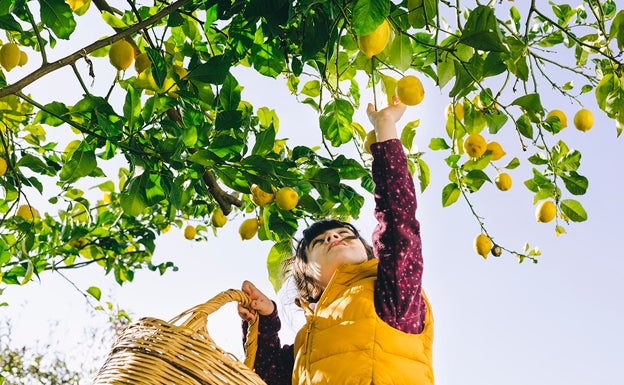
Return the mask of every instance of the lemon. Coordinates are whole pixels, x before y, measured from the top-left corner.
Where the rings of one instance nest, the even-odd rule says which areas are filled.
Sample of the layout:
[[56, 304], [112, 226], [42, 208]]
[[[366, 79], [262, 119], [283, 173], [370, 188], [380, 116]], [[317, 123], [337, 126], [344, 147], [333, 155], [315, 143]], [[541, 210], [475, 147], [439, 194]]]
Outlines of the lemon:
[[39, 215], [38, 211], [34, 208], [26, 204], [24, 205], [20, 205], [17, 210], [16, 215], [22, 218], [27, 221], [31, 221], [34, 219], [39, 217]]
[[492, 242], [488, 236], [482, 233], [480, 233], [474, 240], [474, 249], [476, 253], [486, 259], [492, 247]]
[[535, 213], [537, 222], [547, 223], [551, 221], [555, 218], [556, 214], [556, 208], [555, 203], [549, 200], [542, 201], [537, 207]]
[[397, 83], [396, 94], [400, 101], [405, 104], [411, 106], [419, 104], [423, 100], [424, 96], [424, 89], [420, 79], [415, 76], [411, 75], [407, 75], [400, 79]]
[[278, 190], [275, 195], [275, 201], [278, 207], [283, 210], [287, 211], [291, 210], [296, 207], [299, 199], [298, 193], [294, 189], [290, 187], [283, 187]]
[[195, 227], [191, 225], [187, 225], [184, 230], [184, 237], [189, 240], [190, 240], [194, 239], [197, 233]]
[[375, 130], [372, 130], [367, 133], [363, 145], [365, 152], [370, 153], [371, 153], [371, 148], [370, 150], [371, 145], [377, 141], [376, 138], [376, 134]]
[[449, 103], [446, 108], [445, 110], [445, 114], [447, 118], [454, 116], [459, 120], [463, 120], [465, 112], [463, 105], [464, 104], [458, 103], [454, 105], [450, 103]]
[[248, 218], [242, 222], [239, 228], [239, 234], [242, 240], [248, 240], [254, 237], [258, 230], [259, 226], [259, 222], [258, 218]]
[[275, 195], [271, 193], [266, 192], [255, 184], [251, 186], [252, 200], [255, 204], [261, 207], [265, 206], [273, 202]]
[[20, 56], [18, 64], [18, 66], [22, 67], [22, 66], [26, 65], [28, 61], [28, 57], [26, 53], [24, 51], [20, 51]]
[[109, 59], [111, 64], [119, 71], [124, 70], [130, 67], [133, 62], [134, 58], [134, 50], [131, 44], [124, 40], [119, 40], [111, 45], [109, 52]]
[[558, 118], [560, 122], [560, 128], [562, 129], [566, 127], [567, 127], [567, 117], [564, 112], [558, 109], [553, 109], [547, 114], [546, 118], [548, 118], [553, 117], [553, 116]]
[[466, 153], [472, 158], [479, 158], [486, 152], [487, 146], [485, 139], [479, 134], [470, 134], [464, 142], [463, 146]]
[[218, 208], [212, 213], [211, 218], [211, 222], [214, 227], [222, 227], [226, 224], [227, 220], [227, 218], [224, 214], [222, 210]]
[[79, 9], [85, 5], [87, 0], [67, 0], [67, 2], [73, 12], [75, 12]]
[[162, 234], [164, 234], [168, 233], [171, 229], [171, 224], [166, 224], [168, 225], [164, 227], [161, 231]]
[[498, 160], [503, 157], [506, 153], [498, 142], [492, 141], [492, 142], [487, 143], [486, 150], [491, 152], [491, 160]]
[[6, 175], [5, 174], [7, 170], [7, 163], [5, 159], [0, 157], [0, 176]]
[[358, 43], [360, 51], [368, 58], [372, 58], [373, 56], [378, 54], [382, 52], [388, 43], [390, 35], [390, 26], [387, 20], [384, 20], [371, 34], [363, 35], [358, 37]]
[[134, 65], [135, 67], [136, 72], [140, 74], [141, 73], [145, 70], [151, 66], [151, 62], [147, 53], [143, 52], [136, 56]]
[[5, 44], [0, 47], [0, 64], [6, 71], [10, 71], [18, 65], [20, 60], [20, 50], [17, 44], [10, 42]]
[[495, 183], [498, 189], [502, 191], [506, 191], [510, 189], [512, 185], [512, 180], [509, 174], [503, 172], [498, 174], [495, 180]]
[[577, 129], [581, 131], [585, 132], [592, 128], [594, 122], [594, 118], [593, 114], [590, 110], [586, 109], [581, 109], [575, 114], [574, 119], [574, 124]]

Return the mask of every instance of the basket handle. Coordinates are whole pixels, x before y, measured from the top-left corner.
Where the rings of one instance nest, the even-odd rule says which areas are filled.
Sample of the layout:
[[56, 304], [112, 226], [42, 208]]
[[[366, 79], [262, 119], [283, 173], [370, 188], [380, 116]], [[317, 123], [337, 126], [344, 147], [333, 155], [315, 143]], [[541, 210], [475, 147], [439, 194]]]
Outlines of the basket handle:
[[[205, 330], [208, 316], [213, 313], [227, 303], [232, 302], [238, 302], [247, 308], [251, 303], [251, 299], [242, 290], [228, 289], [218, 294], [203, 304], [197, 305], [189, 309], [170, 320], [169, 323], [174, 324], [190, 314], [191, 316], [180, 325], [191, 328], [193, 330]], [[248, 324], [247, 338], [245, 344], [245, 352], [246, 356], [244, 362], [247, 367], [253, 370], [254, 363], [257, 351], [258, 335], [259, 317], [255, 316]]]

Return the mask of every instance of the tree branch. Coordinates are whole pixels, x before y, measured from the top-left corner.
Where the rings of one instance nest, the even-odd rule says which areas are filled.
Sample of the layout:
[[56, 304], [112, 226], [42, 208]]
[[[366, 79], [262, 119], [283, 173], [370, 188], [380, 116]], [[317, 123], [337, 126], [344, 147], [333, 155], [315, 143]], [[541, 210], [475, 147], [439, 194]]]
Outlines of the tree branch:
[[20, 91], [25, 87], [42, 77], [61, 68], [71, 64], [83, 57], [96, 50], [107, 46], [117, 41], [125, 38], [159, 21], [164, 17], [174, 12], [192, 0], [180, 0], [162, 9], [154, 15], [110, 37], [95, 42], [69, 55], [54, 62], [44, 65], [15, 83], [2, 88], [0, 88], [0, 98]]

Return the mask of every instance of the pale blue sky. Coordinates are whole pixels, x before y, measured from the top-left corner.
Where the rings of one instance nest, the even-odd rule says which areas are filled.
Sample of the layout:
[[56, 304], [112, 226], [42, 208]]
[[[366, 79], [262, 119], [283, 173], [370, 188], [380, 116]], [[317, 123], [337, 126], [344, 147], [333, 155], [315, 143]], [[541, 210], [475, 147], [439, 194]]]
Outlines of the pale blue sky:
[[[440, 91], [422, 77], [426, 87], [425, 101], [419, 106], [409, 108], [399, 127], [413, 119], [422, 119], [415, 141], [432, 171], [431, 185], [419, 198], [418, 218], [421, 222], [425, 263], [424, 284], [433, 307], [435, 322], [434, 364], [437, 385], [515, 385], [538, 384], [594, 385], [622, 383], [624, 305], [620, 297], [624, 291], [624, 253], [621, 246], [620, 221], [624, 214], [620, 165], [624, 163], [621, 139], [616, 139], [614, 124], [595, 107], [592, 94], [582, 101], [596, 112], [596, 126], [585, 134], [569, 126], [558, 136], [570, 146], [584, 152], [579, 172], [590, 179], [588, 193], [578, 198], [588, 211], [589, 221], [566, 226], [567, 234], [556, 238], [553, 224], [535, 223], [532, 195], [522, 184], [532, 173], [511, 126], [507, 124], [496, 137], [508, 154], [499, 162], [501, 166], [516, 155], [524, 165], [509, 172], [515, 183], [509, 192], [501, 192], [487, 183], [475, 199], [475, 208], [484, 217], [488, 229], [497, 242], [519, 250], [526, 241], [544, 252], [538, 264], [519, 263], [509, 254], [484, 260], [472, 251], [472, 240], [480, 229], [463, 200], [444, 210], [441, 205], [441, 189], [447, 182], [448, 169], [442, 159], [447, 154], [428, 150], [430, 137], [443, 136], [443, 112], [448, 100], [448, 88]], [[176, 229], [158, 239], [157, 260], [174, 260], [181, 270], [161, 277], [151, 272], [137, 272], [134, 282], [120, 289], [98, 270], [79, 271], [69, 274], [82, 290], [93, 284], [103, 287], [106, 298], [117, 302], [136, 317], [151, 316], [167, 319], [227, 288], [238, 287], [243, 279], [250, 279], [274, 298], [266, 273], [265, 263], [270, 244], [256, 240], [241, 242], [236, 230], [242, 218], [232, 219], [217, 236], [204, 243], [186, 241]], [[9, 287], [2, 297], [13, 306], [0, 308], [0, 318], [8, 316], [14, 320], [16, 343], [61, 337], [68, 339], [58, 343], [58, 349], [75, 351], [76, 342], [71, 336], [90, 322], [100, 322], [86, 318], [84, 298], [57, 275], [45, 274], [41, 284], [33, 282], [24, 287]], [[243, 99], [248, 100], [257, 108], [264, 106], [275, 109], [280, 117], [279, 137], [288, 137], [300, 144], [318, 143], [320, 136], [316, 117], [309, 107], [295, 104], [282, 82], [257, 77], [244, 83]], [[239, 321], [232, 304], [210, 318], [211, 336], [226, 350], [241, 355]], [[566, 112], [570, 121], [577, 108], [559, 95], [543, 93], [541, 98], [547, 108], [560, 108]], [[44, 90], [67, 90], [67, 80], [58, 73], [48, 76], [57, 82], [39, 81], [26, 91], [37, 94]], [[372, 207], [368, 204], [355, 225], [369, 236], [374, 224], [371, 214]], [[110, 79], [105, 72], [99, 72], [95, 87], [107, 89]], [[357, 112], [357, 120], [369, 129], [362, 106]], [[371, 90], [362, 90], [363, 102], [373, 99]], [[53, 319], [60, 322], [55, 331], [47, 329]], [[344, 151], [354, 154], [352, 146], [345, 146]], [[57, 92], [40, 95], [53, 99]], [[495, 171], [490, 167], [487, 172], [493, 179]], [[86, 353], [81, 355], [87, 362], [91, 357]]]

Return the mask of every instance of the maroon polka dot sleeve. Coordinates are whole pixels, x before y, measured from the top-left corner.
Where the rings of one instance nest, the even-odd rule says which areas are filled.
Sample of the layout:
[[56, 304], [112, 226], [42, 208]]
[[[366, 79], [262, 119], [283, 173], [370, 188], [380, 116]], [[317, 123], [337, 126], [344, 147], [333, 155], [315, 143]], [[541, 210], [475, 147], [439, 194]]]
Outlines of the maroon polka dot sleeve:
[[413, 179], [407, 167], [407, 160], [400, 140], [393, 139], [370, 146], [374, 158], [372, 170], [373, 179], [375, 183], [375, 216], [378, 223], [373, 235], [373, 245], [376, 255], [379, 260], [378, 276], [375, 289], [375, 305], [377, 313], [387, 324], [404, 332], [418, 334], [424, 329], [425, 306], [421, 291], [423, 264], [421, 249], [420, 226], [416, 218], [416, 197]]

